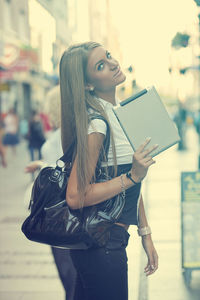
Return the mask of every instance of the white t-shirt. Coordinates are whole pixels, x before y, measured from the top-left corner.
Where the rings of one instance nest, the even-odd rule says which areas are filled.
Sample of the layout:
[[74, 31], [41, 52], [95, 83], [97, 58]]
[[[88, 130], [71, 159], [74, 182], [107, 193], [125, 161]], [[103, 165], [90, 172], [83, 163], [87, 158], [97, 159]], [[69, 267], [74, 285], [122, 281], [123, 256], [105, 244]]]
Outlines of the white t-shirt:
[[54, 166], [56, 165], [56, 161], [63, 155], [63, 152], [61, 144], [61, 132], [60, 128], [51, 133], [46, 141], [43, 145], [41, 149], [42, 157], [46, 165], [55, 167]]
[[[132, 157], [134, 152], [119, 123], [112, 109], [113, 105], [110, 103], [100, 98], [98, 98], [98, 99], [106, 112], [109, 119], [110, 124], [112, 127], [114, 138], [116, 151], [117, 165], [126, 164], [132, 163]], [[91, 122], [88, 129], [88, 134], [90, 134], [94, 132], [102, 133], [102, 134], [106, 135], [106, 125], [104, 121], [99, 119], [95, 119], [91, 121]], [[112, 146], [110, 142], [110, 145], [108, 153], [108, 166], [114, 165], [112, 149]]]
[[17, 122], [17, 120], [15, 116], [11, 114], [9, 114], [5, 117], [4, 121], [5, 127], [5, 133], [7, 133], [16, 134], [17, 132], [18, 127]]

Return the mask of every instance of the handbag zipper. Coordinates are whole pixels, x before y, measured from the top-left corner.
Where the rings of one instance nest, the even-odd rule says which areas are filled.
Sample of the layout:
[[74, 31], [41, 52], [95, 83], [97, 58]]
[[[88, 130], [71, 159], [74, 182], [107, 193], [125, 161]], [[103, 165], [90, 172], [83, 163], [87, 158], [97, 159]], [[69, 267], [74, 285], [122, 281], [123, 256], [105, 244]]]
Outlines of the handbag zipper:
[[62, 201], [50, 207], [44, 207], [44, 210], [48, 210], [52, 208], [54, 208], [67, 201], [65, 200]]

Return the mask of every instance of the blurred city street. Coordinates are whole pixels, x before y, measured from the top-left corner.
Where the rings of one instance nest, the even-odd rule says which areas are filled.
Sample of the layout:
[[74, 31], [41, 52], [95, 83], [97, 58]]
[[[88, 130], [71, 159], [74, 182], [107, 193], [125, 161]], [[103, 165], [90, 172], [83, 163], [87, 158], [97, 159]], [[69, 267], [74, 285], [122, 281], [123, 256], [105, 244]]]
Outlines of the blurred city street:
[[[128, 247], [129, 289], [129, 300], [200, 300], [200, 270], [192, 271], [191, 284], [186, 284], [182, 272], [181, 181], [181, 171], [200, 171], [200, 9], [200, 0], [175, 0], [167, 1], [153, 0], [144, 2], [139, 0], [126, 0], [126, 6], [123, 1], [109, 0], [0, 0], [0, 246], [0, 300], [64, 300], [65, 294], [56, 269], [50, 247], [28, 241], [21, 231], [21, 225], [29, 213], [28, 208], [33, 176], [24, 172], [32, 154], [32, 160], [46, 158], [41, 153], [41, 148], [52, 132], [60, 127], [60, 86], [61, 81], [60, 64], [62, 55], [71, 45], [91, 41], [99, 42], [107, 52], [105, 63], [110, 64], [109, 60], [114, 58], [117, 63], [116, 67], [123, 72], [127, 80], [111, 85], [111, 92], [116, 91], [116, 99], [124, 100], [150, 86], [155, 86], [170, 117], [176, 125], [182, 141], [156, 157], [156, 164], [151, 166], [142, 186], [142, 191], [149, 224], [152, 230], [152, 237], [159, 256], [159, 269], [151, 276], [146, 278], [144, 272], [147, 260], [135, 226], [129, 227], [130, 238]], [[195, 217], [198, 209], [192, 211], [188, 224], [193, 230], [195, 221], [199, 235], [200, 227]], [[82, 92], [96, 97], [95, 88], [89, 91], [86, 75]], [[200, 205], [199, 196], [199, 178], [196, 183], [196, 204]], [[190, 252], [199, 255], [197, 269], [200, 265], [200, 248]], [[116, 74], [112, 74], [115, 70], [110, 68], [112, 80]], [[152, 109], [145, 108], [150, 117]], [[36, 148], [38, 157], [33, 157]], [[84, 72], [77, 73], [88, 73], [88, 65]], [[72, 121], [80, 119], [72, 116]], [[65, 77], [75, 80], [73, 76]], [[16, 144], [18, 151], [14, 154]], [[107, 74], [102, 72], [102, 78]], [[73, 83], [79, 88], [79, 84]]]
[[23, 235], [20, 228], [23, 221], [28, 214], [28, 197], [25, 199], [28, 193], [31, 182], [31, 174], [24, 174], [24, 169], [29, 161], [29, 157], [25, 142], [22, 142], [17, 149], [17, 155], [13, 156], [11, 152], [8, 152], [8, 167], [4, 169], [0, 168], [0, 186], [1, 184], [0, 201], [1, 214], [0, 223], [0, 242], [1, 246], [0, 267], [0, 299], [4, 300], [41, 299], [64, 299], [64, 293], [60, 282], [57, 278], [57, 269], [54, 267], [53, 258], [50, 253], [50, 247], [29, 242]]
[[[186, 133], [188, 151], [177, 151], [177, 145], [156, 157], [157, 163], [151, 169], [143, 187], [143, 194], [148, 214], [149, 223], [152, 229], [154, 242], [159, 255], [159, 270], [147, 279], [143, 272], [146, 262], [146, 257], [141, 247], [139, 238], [134, 227], [130, 229], [131, 236], [128, 248], [129, 272], [129, 300], [161, 300], [200, 300], [200, 271], [192, 272], [191, 288], [186, 288], [182, 275], [181, 264], [180, 184], [180, 171], [196, 171], [198, 154], [197, 143], [197, 135], [192, 126]], [[0, 170], [0, 241], [1, 247], [0, 254], [0, 300], [23, 300], [64, 299], [64, 293], [55, 268], [49, 247], [28, 241], [21, 232], [20, 227], [27, 214], [28, 192], [31, 181], [30, 175], [24, 173], [24, 168], [29, 160], [26, 143], [22, 142], [18, 147], [16, 157], [9, 152], [8, 167]]]

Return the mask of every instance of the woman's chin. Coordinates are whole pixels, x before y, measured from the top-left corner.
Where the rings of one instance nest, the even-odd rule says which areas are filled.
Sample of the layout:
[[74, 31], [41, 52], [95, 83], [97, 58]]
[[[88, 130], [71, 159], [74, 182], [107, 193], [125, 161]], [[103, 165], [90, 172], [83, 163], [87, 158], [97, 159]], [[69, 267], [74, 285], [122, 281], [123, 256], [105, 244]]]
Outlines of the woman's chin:
[[117, 85], [118, 85], [122, 83], [126, 80], [126, 76], [123, 72], [120, 77], [119, 75], [118, 79], [117, 77], [118, 80]]

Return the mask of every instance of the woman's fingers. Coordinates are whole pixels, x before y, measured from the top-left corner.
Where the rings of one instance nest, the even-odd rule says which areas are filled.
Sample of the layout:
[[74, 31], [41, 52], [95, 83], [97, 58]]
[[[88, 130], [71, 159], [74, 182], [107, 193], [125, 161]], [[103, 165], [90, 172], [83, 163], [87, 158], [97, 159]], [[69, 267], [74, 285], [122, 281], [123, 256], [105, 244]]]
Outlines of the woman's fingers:
[[155, 145], [149, 148], [150, 149], [145, 149], [145, 148], [150, 141], [150, 138], [148, 138], [135, 152], [133, 156], [133, 160], [132, 171], [133, 178], [135, 178], [138, 180], [136, 181], [141, 181], [146, 175], [149, 167], [153, 164], [155, 163], [155, 162], [150, 154], [153, 151], [159, 146], [157, 145]]
[[149, 143], [151, 140], [150, 136], [149, 138], [146, 139], [144, 143], [142, 143], [136, 151], [137, 152], [142, 152]]
[[149, 161], [153, 161], [153, 160], [152, 156], [146, 156], [148, 157], [144, 157], [142, 161], [145, 163], [148, 163]]
[[145, 149], [149, 142], [150, 142], [151, 138], [148, 138], [136, 151], [135, 153], [143, 155], [141, 156], [143, 157], [147, 156], [158, 147], [158, 144], [156, 144], [151, 147], [147, 149]]
[[156, 161], [152, 159], [149, 160], [145, 162], [143, 163], [145, 163], [145, 167], [148, 168], [152, 165], [156, 163]]
[[141, 157], [148, 157], [150, 153], [154, 151], [158, 146], [157, 144], [153, 146], [148, 149], [147, 149], [142, 152], [140, 152]]
[[152, 165], [155, 164], [156, 161], [154, 159], [153, 160], [151, 156], [148, 156], [144, 158], [143, 161], [144, 166], [147, 168]]
[[146, 150], [146, 154], [145, 155], [147, 156], [152, 152], [158, 147], [158, 144], [153, 145], [151, 148], [150, 148]]
[[154, 267], [154, 264], [151, 264], [149, 262], [145, 268], [144, 272], [146, 273], [146, 276], [148, 276], [152, 274], [156, 271], [157, 268]]
[[154, 273], [158, 268], [158, 256], [156, 251], [155, 250], [152, 254], [152, 255], [149, 259], [147, 264], [144, 270], [144, 271], [146, 274], [146, 276], [148, 276]]
[[39, 167], [41, 163], [40, 161], [36, 161], [32, 162], [28, 165], [25, 167], [25, 173], [32, 173], [36, 171]]

